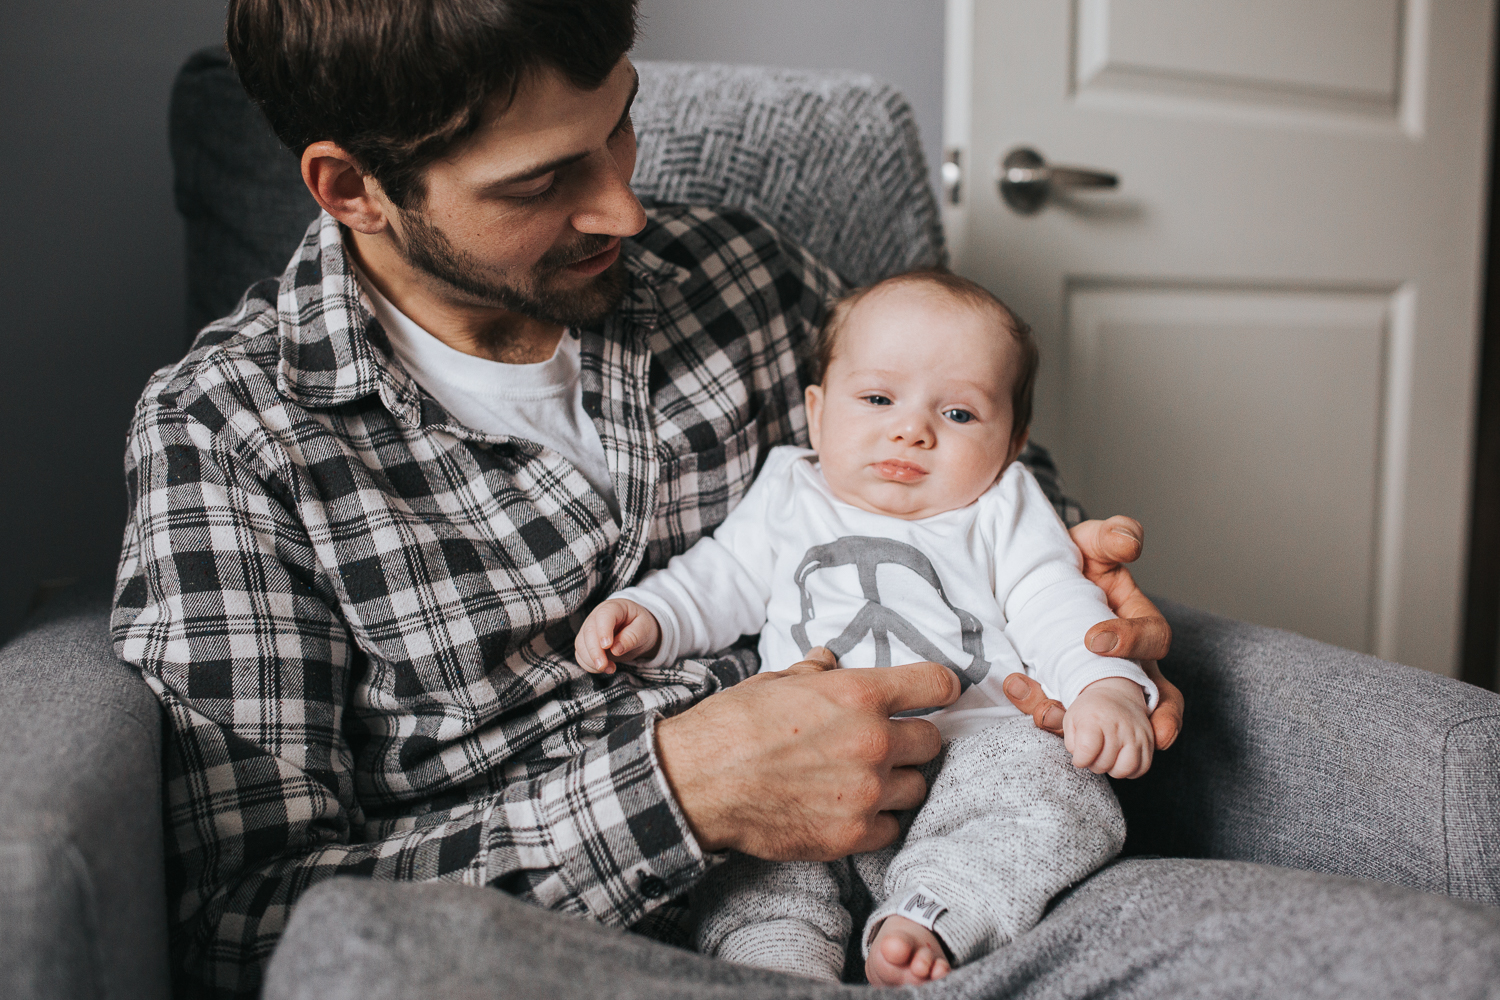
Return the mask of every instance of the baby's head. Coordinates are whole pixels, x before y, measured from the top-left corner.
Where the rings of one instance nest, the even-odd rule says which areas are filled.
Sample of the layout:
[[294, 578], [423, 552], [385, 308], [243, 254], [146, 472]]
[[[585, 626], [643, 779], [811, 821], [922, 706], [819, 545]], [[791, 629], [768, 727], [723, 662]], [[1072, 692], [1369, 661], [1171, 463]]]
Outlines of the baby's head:
[[854, 292], [836, 303], [824, 326], [819, 349], [822, 382], [805, 390], [811, 439], [830, 489], [843, 501], [870, 511], [911, 520], [966, 506], [983, 494], [1021, 450], [1027, 437], [1039, 353], [1028, 327], [995, 297], [972, 281], [944, 272], [916, 270]]

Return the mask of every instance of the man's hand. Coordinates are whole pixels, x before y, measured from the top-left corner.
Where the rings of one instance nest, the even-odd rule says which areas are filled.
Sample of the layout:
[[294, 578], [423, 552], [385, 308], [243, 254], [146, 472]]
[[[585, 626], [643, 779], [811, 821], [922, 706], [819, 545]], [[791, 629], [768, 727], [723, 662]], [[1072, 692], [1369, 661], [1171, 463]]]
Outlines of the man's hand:
[[1071, 529], [1070, 536], [1083, 554], [1083, 574], [1102, 589], [1111, 608], [1120, 617], [1094, 625], [1085, 636], [1085, 643], [1090, 650], [1101, 655], [1156, 661], [1166, 656], [1171, 644], [1171, 628], [1159, 611], [1137, 586], [1126, 565], [1138, 559], [1142, 551], [1144, 534], [1140, 522], [1118, 514], [1104, 521], [1092, 520], [1083, 522]]
[[[1185, 704], [1180, 690], [1163, 676], [1156, 661], [1164, 657], [1170, 648], [1171, 629], [1161, 613], [1137, 586], [1125, 564], [1135, 561], [1141, 555], [1144, 533], [1139, 521], [1119, 514], [1104, 521], [1092, 520], [1080, 523], [1069, 532], [1084, 557], [1083, 574], [1102, 589], [1112, 610], [1121, 617], [1094, 625], [1083, 638], [1088, 648], [1099, 655], [1137, 659], [1158, 687], [1160, 700], [1150, 717], [1157, 750], [1168, 749], [1180, 733]], [[1005, 678], [1004, 693], [1021, 712], [1031, 715], [1036, 726], [1061, 736], [1064, 730], [1064, 706], [1046, 696], [1038, 682], [1018, 672]]]
[[960, 696], [959, 680], [950, 669], [930, 662], [884, 668], [838, 671], [832, 654], [819, 647], [787, 671], [759, 674], [657, 725], [658, 754], [668, 780], [700, 845], [709, 852], [732, 848], [764, 859], [826, 861], [887, 846], [899, 835], [895, 812], [917, 806], [926, 798], [926, 783], [915, 767], [934, 758], [942, 746], [937, 728], [925, 720], [889, 718], [902, 711], [947, 706]]

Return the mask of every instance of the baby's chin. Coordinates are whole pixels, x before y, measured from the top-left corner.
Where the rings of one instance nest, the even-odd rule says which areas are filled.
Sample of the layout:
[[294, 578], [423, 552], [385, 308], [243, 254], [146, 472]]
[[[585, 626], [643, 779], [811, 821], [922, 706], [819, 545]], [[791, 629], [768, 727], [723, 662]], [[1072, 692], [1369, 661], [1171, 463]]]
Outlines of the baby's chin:
[[849, 489], [830, 482], [828, 487], [838, 499], [850, 505], [869, 512], [906, 520], [919, 520], [966, 507], [975, 502], [984, 491], [972, 495], [943, 495], [899, 483], [882, 482], [863, 488]]

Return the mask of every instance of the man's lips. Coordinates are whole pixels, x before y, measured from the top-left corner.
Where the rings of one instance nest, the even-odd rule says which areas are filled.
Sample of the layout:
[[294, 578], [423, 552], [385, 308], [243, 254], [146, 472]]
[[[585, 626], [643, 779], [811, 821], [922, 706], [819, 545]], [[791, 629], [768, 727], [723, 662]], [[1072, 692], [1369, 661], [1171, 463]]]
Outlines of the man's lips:
[[901, 460], [893, 459], [871, 464], [870, 468], [880, 477], [891, 481], [907, 483], [916, 481], [924, 477], [928, 474], [926, 469], [917, 464]]
[[590, 277], [601, 273], [614, 263], [619, 254], [621, 240], [617, 237], [612, 241], [611, 245], [600, 253], [568, 265], [567, 270], [574, 273]]

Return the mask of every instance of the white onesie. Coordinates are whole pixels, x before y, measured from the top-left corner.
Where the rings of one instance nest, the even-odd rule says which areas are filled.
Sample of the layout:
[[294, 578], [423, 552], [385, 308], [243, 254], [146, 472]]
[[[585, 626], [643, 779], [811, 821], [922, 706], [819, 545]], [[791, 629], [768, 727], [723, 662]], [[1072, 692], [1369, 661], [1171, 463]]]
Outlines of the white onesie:
[[650, 666], [728, 647], [743, 634], [760, 633], [761, 670], [785, 669], [818, 644], [832, 649], [843, 667], [867, 667], [933, 659], [958, 673], [965, 691], [954, 705], [929, 713], [908, 713], [932, 719], [947, 740], [972, 734], [1004, 718], [1020, 715], [1000, 690], [1005, 676], [1024, 669], [1067, 707], [1089, 683], [1107, 677], [1125, 677], [1140, 683], [1154, 709], [1158, 689], [1135, 661], [1095, 655], [1082, 642], [1088, 628], [1113, 616], [1100, 589], [1082, 575], [1080, 554], [1030, 471], [1015, 461], [977, 501], [965, 507], [912, 521], [868, 512], [837, 499], [825, 483], [813, 451], [784, 445], [772, 450], [751, 489], [715, 532], [617, 596], [636, 601], [654, 614], [662, 628], [662, 643]]

